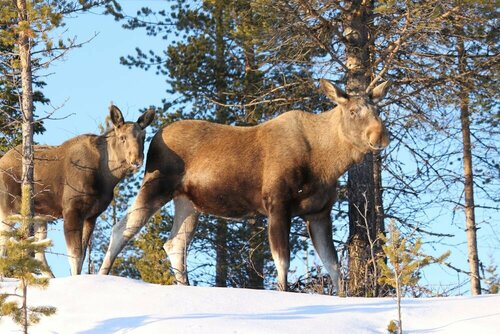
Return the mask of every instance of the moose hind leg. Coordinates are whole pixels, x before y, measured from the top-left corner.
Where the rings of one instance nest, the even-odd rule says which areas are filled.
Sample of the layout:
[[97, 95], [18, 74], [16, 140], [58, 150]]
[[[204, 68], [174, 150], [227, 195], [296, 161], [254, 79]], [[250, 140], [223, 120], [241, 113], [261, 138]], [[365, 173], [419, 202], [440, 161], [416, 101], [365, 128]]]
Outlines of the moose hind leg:
[[[34, 226], [35, 240], [38, 241], [43, 240], [47, 238], [47, 227], [48, 223], [45, 221], [39, 221], [34, 224]], [[50, 268], [47, 261], [44, 250], [41, 252], [36, 252], [35, 255], [35, 259], [41, 262], [45, 268], [42, 272], [42, 275], [46, 277], [53, 278], [55, 277]]]
[[168, 240], [163, 247], [169, 258], [172, 270], [173, 271], [178, 284], [189, 285], [186, 262], [187, 254], [187, 249], [193, 237], [196, 226], [197, 226], [199, 213], [195, 209], [191, 201], [187, 197], [181, 196], [174, 199], [175, 211], [174, 223]]
[[314, 247], [324, 266], [332, 280], [334, 290], [339, 294], [339, 273], [338, 256], [332, 238], [332, 229], [330, 216], [330, 212], [317, 215], [306, 216], [307, 227]]

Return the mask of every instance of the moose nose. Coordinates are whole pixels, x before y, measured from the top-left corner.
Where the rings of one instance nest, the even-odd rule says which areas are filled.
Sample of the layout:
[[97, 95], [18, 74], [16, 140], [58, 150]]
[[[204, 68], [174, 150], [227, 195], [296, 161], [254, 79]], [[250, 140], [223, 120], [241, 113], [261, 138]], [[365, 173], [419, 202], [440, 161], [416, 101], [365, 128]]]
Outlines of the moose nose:
[[133, 169], [138, 169], [142, 166], [143, 162], [142, 160], [135, 160], [130, 163], [131, 167], [135, 168]]
[[383, 125], [379, 126], [381, 127], [376, 127], [372, 128], [367, 131], [367, 138], [368, 144], [371, 149], [376, 151], [381, 150], [388, 146], [390, 141], [388, 132], [387, 131]]

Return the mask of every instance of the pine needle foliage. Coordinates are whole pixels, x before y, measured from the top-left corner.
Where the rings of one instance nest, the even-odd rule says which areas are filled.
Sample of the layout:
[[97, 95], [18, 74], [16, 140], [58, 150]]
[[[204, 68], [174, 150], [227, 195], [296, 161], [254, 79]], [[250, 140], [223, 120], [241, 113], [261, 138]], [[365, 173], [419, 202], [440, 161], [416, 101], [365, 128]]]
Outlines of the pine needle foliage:
[[167, 239], [166, 231], [170, 230], [173, 220], [170, 216], [163, 216], [158, 211], [147, 225], [146, 230], [134, 241], [134, 245], [139, 251], [137, 255], [132, 258], [132, 262], [139, 272], [142, 280], [146, 282], [165, 285], [170, 285], [175, 284], [175, 277], [170, 271], [170, 263], [166, 256], [163, 246]]

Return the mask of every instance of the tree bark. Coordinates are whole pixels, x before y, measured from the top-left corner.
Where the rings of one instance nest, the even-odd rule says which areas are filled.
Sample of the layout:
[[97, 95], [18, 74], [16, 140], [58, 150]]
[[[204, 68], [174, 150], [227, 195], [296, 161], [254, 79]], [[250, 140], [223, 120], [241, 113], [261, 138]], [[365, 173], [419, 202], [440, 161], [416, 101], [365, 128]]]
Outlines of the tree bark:
[[[224, 2], [217, 0], [214, 15], [216, 33], [215, 40], [215, 55], [216, 59], [215, 70], [215, 93], [219, 102], [225, 104], [226, 76], [226, 67], [224, 57], [225, 53], [224, 30]], [[218, 287], [227, 287], [228, 269], [227, 238], [228, 234], [226, 221], [222, 219], [216, 219], [216, 232], [215, 236], [216, 258], [216, 270], [215, 285]], [[228, 123], [228, 115], [227, 110], [223, 107], [217, 104], [216, 109], [216, 121], [222, 123]]]
[[[265, 218], [261, 217], [257, 217], [248, 220], [245, 229], [245, 236], [248, 241], [248, 255], [247, 264], [248, 280], [247, 287], [253, 289], [264, 289], [264, 274], [265, 254], [263, 244], [266, 237], [265, 228], [266, 230]], [[245, 38], [243, 41], [243, 49], [245, 60], [244, 99], [244, 104], [251, 102], [256, 94], [256, 87], [262, 84], [257, 73], [257, 68], [254, 42], [252, 38]], [[242, 3], [242, 9], [246, 14], [241, 16], [239, 25], [246, 35], [251, 36], [250, 32], [255, 23], [250, 2]], [[257, 124], [261, 119], [262, 114], [255, 112], [261, 108], [254, 106], [252, 107], [245, 107], [245, 112], [244, 119], [251, 125]]]
[[254, 219], [249, 220], [247, 226], [247, 235], [249, 238], [248, 271], [248, 288], [255, 289], [264, 289], [264, 259], [265, 257], [264, 248], [262, 244], [265, 238], [266, 233], [262, 233], [265, 229], [264, 218], [259, 217]]
[[26, 278], [21, 278], [22, 299], [22, 303], [23, 321], [23, 332], [24, 334], [28, 334], [29, 321], [28, 320], [28, 308], [27, 301], [28, 285], [25, 279]]
[[[22, 114], [22, 183], [21, 187], [22, 191], [22, 204], [21, 213], [26, 224], [25, 227], [29, 229], [32, 235], [32, 227], [28, 226], [32, 220], [33, 214], [33, 163], [34, 159], [33, 148], [33, 98], [31, 56], [31, 42], [29, 36], [29, 32], [25, 30], [20, 30], [18, 38], [21, 76], [21, 87], [22, 93], [20, 97], [20, 103]], [[26, 2], [25, 0], [17, 0], [17, 7], [19, 23], [28, 21], [28, 16]]]
[[228, 271], [228, 259], [226, 241], [227, 243], [227, 222], [222, 219], [216, 219], [215, 223], [217, 224], [216, 229], [215, 243], [216, 251], [216, 268], [215, 287], [227, 287]]
[[[380, 164], [373, 154], [368, 154], [361, 163], [350, 168], [348, 172], [349, 224], [348, 252], [349, 260], [349, 273], [348, 294], [352, 296], [369, 296], [378, 295], [377, 278], [373, 276], [373, 265], [367, 265], [370, 261], [371, 245], [370, 240], [375, 240], [378, 232], [383, 231], [383, 211], [381, 189]], [[347, 94], [363, 94], [368, 86], [371, 78], [370, 48], [369, 25], [373, 18], [373, 2], [366, 0], [357, 0], [352, 2], [342, 18], [345, 28], [344, 32], [346, 47], [346, 65], [348, 69], [347, 82]]]
[[[475, 219], [474, 186], [471, 139], [469, 109], [469, 93], [467, 88], [462, 82], [459, 88], [460, 110], [460, 114], [463, 150], [463, 162], [464, 184], [465, 204], [464, 202], [467, 241], [468, 247], [468, 258], [470, 273], [471, 295], [477, 295], [481, 294], [480, 276], [477, 243], [477, 229]], [[459, 73], [465, 73], [466, 69], [466, 53], [463, 40], [459, 39], [457, 46], [459, 67]]]

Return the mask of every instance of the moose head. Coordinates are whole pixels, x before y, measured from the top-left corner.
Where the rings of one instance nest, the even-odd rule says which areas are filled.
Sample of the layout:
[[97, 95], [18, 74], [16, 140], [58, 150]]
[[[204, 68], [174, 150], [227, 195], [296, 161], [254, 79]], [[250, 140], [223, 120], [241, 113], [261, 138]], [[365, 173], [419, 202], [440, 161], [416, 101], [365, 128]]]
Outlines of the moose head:
[[155, 111], [150, 109], [140, 116], [136, 122], [125, 122], [123, 115], [119, 108], [114, 105], [110, 105], [110, 118], [114, 128], [109, 134], [114, 134], [113, 150], [114, 160], [119, 162], [124, 168], [129, 170], [134, 171], [141, 167], [144, 160], [144, 156], [143, 152], [145, 139], [145, 129], [154, 119]]
[[337, 104], [342, 114], [341, 120], [341, 132], [348, 141], [362, 152], [379, 151], [385, 148], [389, 143], [389, 137], [388, 132], [379, 116], [377, 104], [386, 94], [390, 85], [388, 81], [381, 83], [371, 91], [361, 95], [349, 95], [326, 79], [321, 79], [320, 84], [321, 88], [327, 97]]

